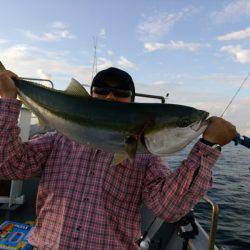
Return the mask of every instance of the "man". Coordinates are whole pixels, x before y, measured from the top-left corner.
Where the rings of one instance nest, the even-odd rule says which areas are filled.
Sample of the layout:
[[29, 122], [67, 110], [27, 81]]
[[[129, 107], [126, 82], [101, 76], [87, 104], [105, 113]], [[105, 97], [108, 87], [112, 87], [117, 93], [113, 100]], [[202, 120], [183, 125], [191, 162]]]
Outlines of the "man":
[[[56, 132], [47, 134], [24, 143], [18, 139], [19, 131], [17, 121], [21, 103], [16, 99], [17, 91], [12, 79], [19, 77], [10, 71], [4, 71], [0, 76], [0, 88], [2, 97], [0, 105], [0, 175], [6, 179], [26, 179], [41, 175], [37, 199], [36, 209], [37, 215], [36, 225], [29, 238], [30, 243], [39, 249], [139, 249], [135, 242], [140, 236], [140, 208], [142, 201], [158, 215], [170, 222], [177, 221], [188, 212], [198, 202], [211, 186], [212, 167], [220, 155], [219, 145], [223, 146], [236, 137], [236, 130], [234, 126], [223, 119], [214, 117], [204, 133], [202, 141], [197, 142], [191, 151], [187, 159], [183, 161], [177, 170], [173, 172], [162, 162], [160, 158], [149, 154], [137, 154], [133, 162], [125, 161], [117, 166], [110, 166], [114, 154], [79, 144]], [[109, 101], [130, 102], [134, 100], [135, 91], [133, 81], [129, 74], [119, 69], [110, 68], [98, 73], [93, 80], [91, 88], [92, 97]]]

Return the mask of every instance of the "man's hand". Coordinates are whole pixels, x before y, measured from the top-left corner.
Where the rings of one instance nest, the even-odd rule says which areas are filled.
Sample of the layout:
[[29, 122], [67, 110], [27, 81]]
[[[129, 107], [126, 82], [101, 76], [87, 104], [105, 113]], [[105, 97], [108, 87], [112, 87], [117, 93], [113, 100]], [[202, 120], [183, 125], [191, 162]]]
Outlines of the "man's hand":
[[19, 79], [19, 77], [14, 73], [10, 71], [6, 70], [0, 73], [0, 94], [2, 97], [3, 98], [17, 98], [17, 89], [14, 83], [13, 79]]
[[204, 139], [212, 143], [215, 143], [220, 145], [223, 146], [227, 144], [234, 139], [235, 139], [237, 134], [236, 127], [229, 122], [219, 117], [213, 117], [209, 118], [209, 124], [205, 131], [204, 130], [203, 137]]

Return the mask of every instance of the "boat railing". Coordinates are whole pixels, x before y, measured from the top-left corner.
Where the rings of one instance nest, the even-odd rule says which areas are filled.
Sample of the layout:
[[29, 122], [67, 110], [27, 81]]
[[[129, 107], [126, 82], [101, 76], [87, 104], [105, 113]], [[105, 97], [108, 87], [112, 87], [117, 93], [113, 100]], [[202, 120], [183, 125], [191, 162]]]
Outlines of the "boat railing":
[[[157, 99], [161, 100], [161, 103], [165, 103], [166, 99], [169, 97], [169, 93], [167, 93], [165, 97], [160, 95], [157, 95], [147, 94], [135, 92], [135, 97], [141, 97], [148, 98]], [[91, 88], [89, 87], [92, 87], [88, 84], [81, 84], [85, 87]]]
[[211, 220], [211, 224], [209, 236], [208, 245], [208, 250], [212, 250], [214, 249], [216, 236], [217, 230], [218, 218], [219, 208], [218, 204], [215, 203], [211, 198], [206, 195], [203, 198], [204, 201], [210, 205], [212, 209]]
[[51, 80], [47, 79], [35, 78], [26, 77], [22, 77], [21, 79], [31, 81], [38, 81], [45, 82], [49, 82], [52, 88], [54, 88], [54, 84]]
[[157, 95], [144, 94], [140, 93], [135, 93], [135, 96], [148, 98], [159, 99], [161, 100], [161, 103], [165, 103], [166, 98], [169, 96], [169, 93], [166, 94], [166, 97]]
[[[209, 197], [206, 194], [201, 201], [202, 203], [206, 203], [210, 205], [212, 211], [211, 214], [211, 222], [210, 231], [208, 234], [201, 225], [198, 220], [194, 220], [198, 228], [199, 233], [194, 238], [190, 238], [188, 242], [189, 249], [196, 249], [201, 250], [199, 249], [214, 250], [218, 250], [218, 248], [215, 244], [217, 230], [218, 214], [219, 208], [217, 204]], [[185, 227], [185, 226], [181, 228], [182, 232], [186, 232], [191, 227]]]

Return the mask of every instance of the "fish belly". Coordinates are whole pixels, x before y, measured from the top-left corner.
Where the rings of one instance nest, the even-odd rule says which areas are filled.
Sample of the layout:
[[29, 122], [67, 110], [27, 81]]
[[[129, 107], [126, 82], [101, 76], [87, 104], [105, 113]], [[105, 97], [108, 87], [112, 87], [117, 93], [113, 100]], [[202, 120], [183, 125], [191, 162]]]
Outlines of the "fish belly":
[[202, 125], [200, 129], [196, 131], [189, 127], [183, 128], [175, 127], [177, 128], [165, 128], [161, 130], [145, 134], [145, 145], [148, 151], [153, 154], [160, 156], [164, 156], [172, 154], [179, 151], [185, 147], [205, 131], [207, 125]]

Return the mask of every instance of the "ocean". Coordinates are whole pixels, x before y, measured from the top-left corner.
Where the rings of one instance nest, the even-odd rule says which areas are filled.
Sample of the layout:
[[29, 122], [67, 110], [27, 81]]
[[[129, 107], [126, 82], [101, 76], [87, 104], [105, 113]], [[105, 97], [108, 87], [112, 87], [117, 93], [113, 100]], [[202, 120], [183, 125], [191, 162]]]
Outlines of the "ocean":
[[[235, 146], [233, 142], [223, 147], [221, 156], [213, 168], [213, 187], [207, 194], [211, 199], [219, 205], [219, 213], [216, 243], [218, 247], [223, 247], [227, 250], [250, 250], [250, 150], [240, 145]], [[195, 208], [195, 214], [201, 224], [208, 233], [209, 233], [211, 222], [211, 207], [204, 203], [200, 203]], [[186, 158], [192, 146], [191, 145], [175, 155], [167, 157], [166, 160], [170, 167], [174, 169], [179, 166], [181, 161]]]

